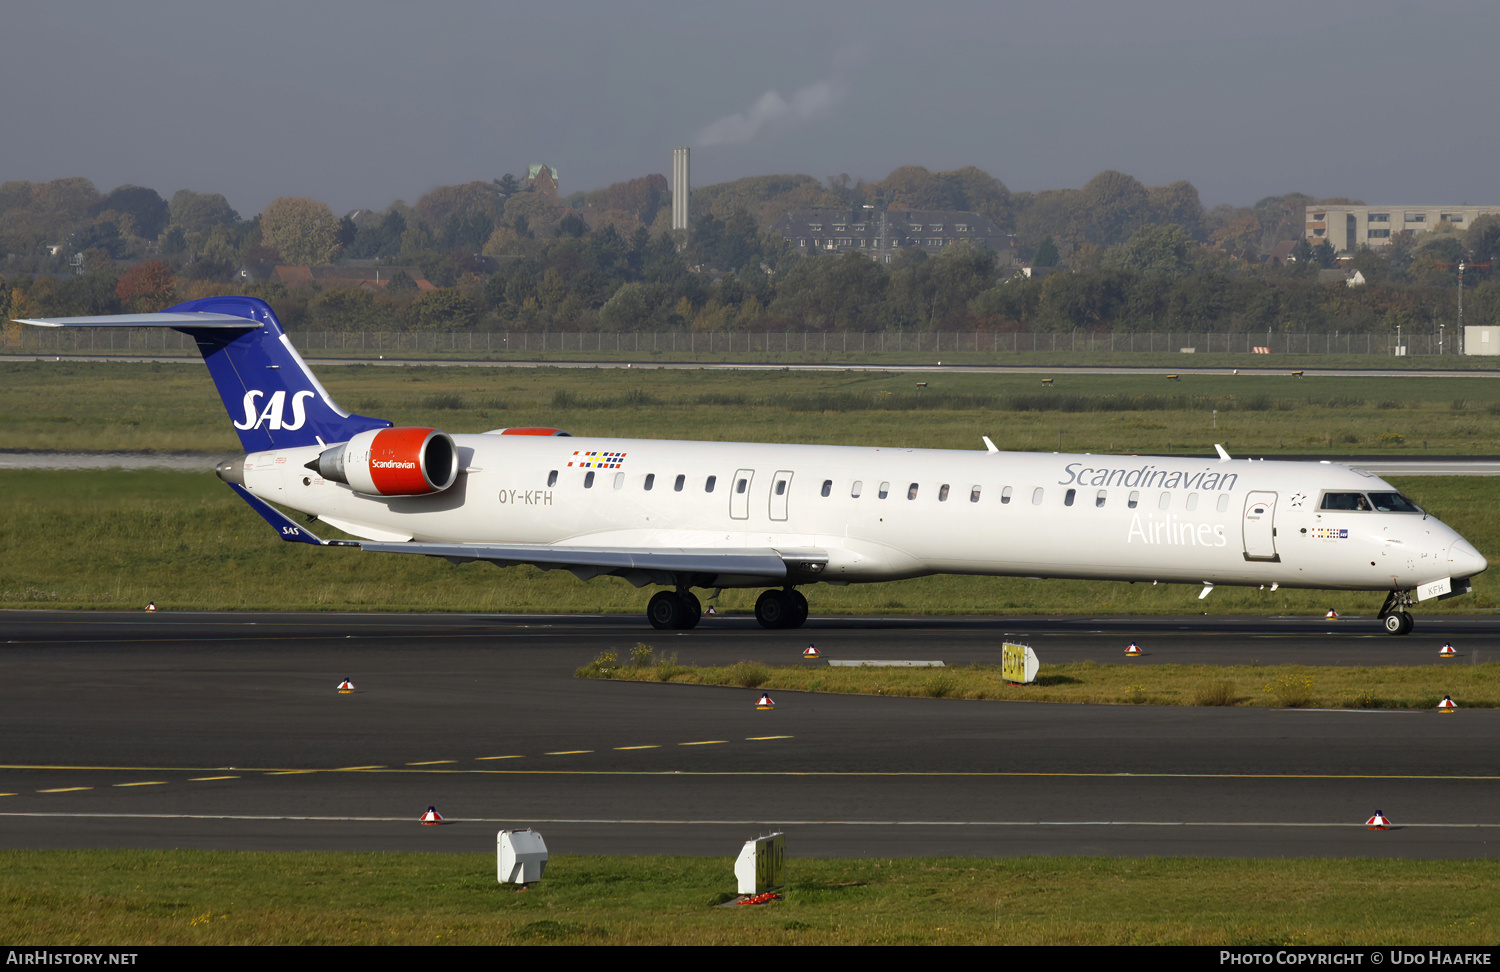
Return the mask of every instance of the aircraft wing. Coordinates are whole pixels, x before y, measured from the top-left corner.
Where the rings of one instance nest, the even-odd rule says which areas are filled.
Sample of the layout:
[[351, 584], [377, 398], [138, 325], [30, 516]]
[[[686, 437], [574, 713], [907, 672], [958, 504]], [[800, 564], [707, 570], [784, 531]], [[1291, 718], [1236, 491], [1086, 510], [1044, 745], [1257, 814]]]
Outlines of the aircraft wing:
[[370, 552], [405, 553], [441, 557], [455, 563], [489, 561], [501, 566], [527, 564], [546, 569], [568, 569], [583, 580], [602, 575], [619, 575], [639, 587], [650, 583], [671, 584], [673, 577], [687, 574], [741, 577], [780, 581], [792, 574], [818, 574], [828, 563], [828, 552], [814, 548], [779, 549], [771, 548], [636, 548], [559, 545], [359, 541], [358, 546]]

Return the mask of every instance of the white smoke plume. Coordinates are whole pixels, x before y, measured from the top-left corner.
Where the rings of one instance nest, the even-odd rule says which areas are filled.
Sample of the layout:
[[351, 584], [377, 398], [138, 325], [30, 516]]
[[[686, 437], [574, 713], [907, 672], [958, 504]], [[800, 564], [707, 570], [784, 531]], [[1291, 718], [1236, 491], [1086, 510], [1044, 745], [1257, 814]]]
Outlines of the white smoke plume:
[[832, 76], [798, 88], [788, 100], [775, 90], [767, 91], [754, 101], [746, 110], [720, 118], [700, 130], [691, 143], [701, 147], [747, 143], [764, 131], [797, 126], [814, 120], [829, 113], [847, 98], [850, 88], [844, 77], [843, 67], [862, 57], [862, 45], [855, 45], [842, 51], [836, 59], [837, 68]]

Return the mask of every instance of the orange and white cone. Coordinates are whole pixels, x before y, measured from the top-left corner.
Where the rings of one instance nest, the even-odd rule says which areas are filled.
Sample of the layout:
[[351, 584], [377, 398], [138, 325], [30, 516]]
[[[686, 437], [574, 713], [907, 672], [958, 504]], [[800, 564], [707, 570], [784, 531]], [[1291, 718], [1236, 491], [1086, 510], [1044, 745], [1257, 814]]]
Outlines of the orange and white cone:
[[340, 694], [352, 694], [355, 690], [355, 686], [347, 677], [338, 684], [337, 689]]
[[421, 818], [421, 824], [435, 826], [444, 823], [442, 816], [436, 811], [434, 806], [430, 806]]
[[1457, 707], [1449, 695], [1445, 695], [1444, 699], [1438, 704], [1437, 709], [1442, 713], [1447, 713], [1456, 711]]
[[1388, 819], [1383, 816], [1378, 809], [1373, 816], [1366, 821], [1367, 829], [1374, 830], [1388, 830], [1390, 825]]
[[1139, 646], [1135, 642], [1131, 642], [1125, 649], [1125, 655], [1128, 657], [1138, 657], [1142, 655], [1142, 652]]
[[1456, 656], [1456, 649], [1449, 643], [1445, 643], [1440, 650], [1439, 655], [1443, 658], [1451, 658]]
[[816, 659], [820, 657], [820, 654], [816, 648], [815, 645], [810, 643], [802, 654], [802, 657], [806, 659]]
[[756, 705], [758, 710], [769, 710], [774, 709], [775, 703], [768, 694], [763, 694], [759, 699]]
[[1339, 618], [1337, 611], [1333, 609], [1329, 609], [1325, 615], [1325, 620], [1338, 620]]

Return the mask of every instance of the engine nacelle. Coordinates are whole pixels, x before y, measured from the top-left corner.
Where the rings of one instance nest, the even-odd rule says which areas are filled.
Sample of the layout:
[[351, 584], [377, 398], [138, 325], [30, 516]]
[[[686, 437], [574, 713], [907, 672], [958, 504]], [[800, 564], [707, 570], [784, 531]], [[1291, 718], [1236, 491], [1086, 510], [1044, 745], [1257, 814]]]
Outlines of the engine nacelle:
[[361, 432], [348, 442], [325, 450], [307, 467], [315, 470], [325, 479], [347, 484], [357, 492], [382, 496], [414, 496], [442, 492], [454, 483], [458, 470], [458, 449], [449, 435], [431, 428], [389, 428]]

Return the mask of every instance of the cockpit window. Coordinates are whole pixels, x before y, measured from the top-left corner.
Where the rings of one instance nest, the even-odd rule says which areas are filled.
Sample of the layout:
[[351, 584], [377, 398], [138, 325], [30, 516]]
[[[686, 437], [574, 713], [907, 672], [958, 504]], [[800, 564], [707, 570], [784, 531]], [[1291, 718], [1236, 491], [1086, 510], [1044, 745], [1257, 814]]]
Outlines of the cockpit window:
[[1423, 511], [1419, 507], [1401, 494], [1394, 492], [1383, 492], [1379, 493], [1371, 492], [1368, 496], [1375, 509], [1380, 512], [1420, 513]]
[[1372, 507], [1369, 501], [1362, 493], [1354, 492], [1329, 492], [1324, 495], [1320, 509], [1328, 511], [1371, 511]]

